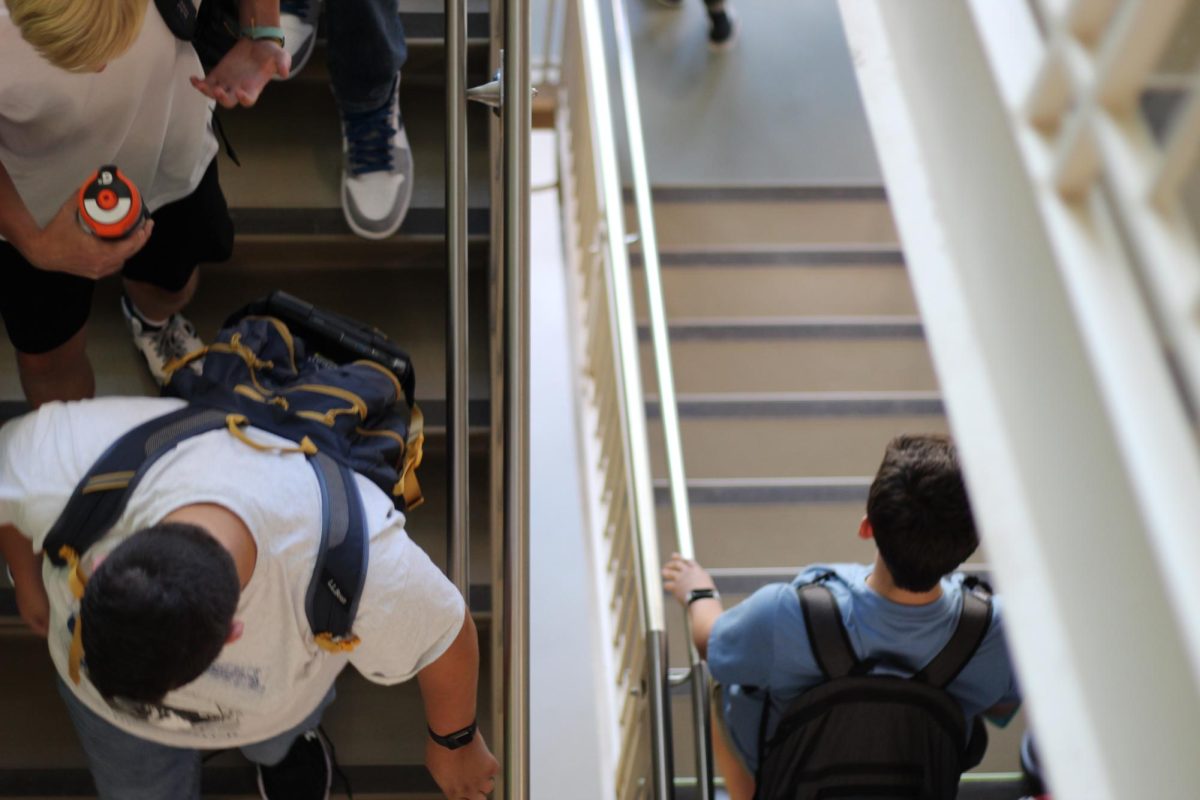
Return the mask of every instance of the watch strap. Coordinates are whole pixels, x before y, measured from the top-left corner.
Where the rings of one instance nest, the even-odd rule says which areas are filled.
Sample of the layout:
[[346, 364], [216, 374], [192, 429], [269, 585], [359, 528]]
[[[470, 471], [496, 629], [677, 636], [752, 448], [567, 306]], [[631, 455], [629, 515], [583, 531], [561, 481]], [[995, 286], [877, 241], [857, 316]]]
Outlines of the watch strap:
[[473, 721], [471, 724], [459, 730], [444, 736], [437, 734], [431, 727], [427, 727], [430, 738], [439, 745], [448, 749], [453, 750], [460, 748], [470, 743], [473, 739], [477, 729], [477, 721]]
[[698, 600], [705, 599], [719, 599], [721, 594], [714, 588], [705, 588], [695, 589], [689, 592], [686, 601], [686, 605], [690, 607], [691, 604]]
[[278, 26], [261, 26], [253, 24], [241, 27], [241, 35], [254, 41], [267, 40], [276, 42], [280, 47], [284, 47], [285, 37], [285, 33], [283, 28]]

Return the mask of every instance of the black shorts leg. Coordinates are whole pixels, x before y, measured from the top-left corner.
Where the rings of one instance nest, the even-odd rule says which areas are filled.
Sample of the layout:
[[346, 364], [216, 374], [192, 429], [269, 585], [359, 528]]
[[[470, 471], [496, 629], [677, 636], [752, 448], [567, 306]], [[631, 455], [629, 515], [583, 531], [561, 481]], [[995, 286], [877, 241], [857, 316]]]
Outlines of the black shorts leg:
[[40, 270], [29, 263], [15, 247], [6, 241], [0, 241], [0, 312], [10, 340], [18, 352], [34, 355], [50, 352], [65, 343], [83, 328], [89, 315], [95, 281], [66, 273]]
[[125, 278], [150, 284], [170, 292], [177, 292], [184, 288], [198, 264], [226, 261], [231, 256], [233, 241], [233, 224], [218, 180], [217, 161], [214, 157], [197, 188], [188, 196], [160, 208], [151, 215], [156, 225], [147, 244], [126, 263], [122, 273]]

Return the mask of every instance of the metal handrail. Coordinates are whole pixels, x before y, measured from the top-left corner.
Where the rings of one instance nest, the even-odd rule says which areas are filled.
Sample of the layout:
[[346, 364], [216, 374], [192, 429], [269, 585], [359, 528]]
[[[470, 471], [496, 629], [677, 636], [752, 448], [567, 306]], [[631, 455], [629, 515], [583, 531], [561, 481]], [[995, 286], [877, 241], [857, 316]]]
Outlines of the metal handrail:
[[[493, 254], [502, 253], [489, 274], [493, 295], [492, 345], [493, 549], [493, 681], [502, 688], [496, 694], [494, 743], [505, 767], [497, 796], [511, 800], [526, 800], [529, 796], [529, 598], [528, 594], [529, 350], [529, 147], [531, 131], [528, 0], [492, 0], [493, 58], [497, 39], [504, 41], [500, 79], [484, 86], [467, 88], [467, 13], [466, 0], [445, 0], [446, 105], [447, 325], [448, 468], [449, 472], [447, 573], [458, 589], [469, 599], [469, 485], [468, 250], [467, 101], [472, 98], [500, 111], [503, 126], [491, 125], [491, 156], [501, 162], [503, 195], [491, 207], [502, 209], [503, 222], [498, 226], [493, 212]], [[503, 30], [496, 25], [498, 7], [502, 6]]]
[[603, 199], [604, 240], [601, 246], [607, 253], [606, 277], [613, 337], [612, 347], [616, 374], [609, 376], [617, 385], [617, 399], [624, 450], [629, 462], [626, 478], [636, 578], [633, 582], [638, 596], [645, 637], [646, 698], [648, 702], [652, 797], [667, 798], [673, 794], [666, 671], [665, 625], [654, 512], [653, 479], [650, 463], [638, 353], [638, 338], [623, 214], [623, 200], [601, 21], [596, 0], [580, 0], [583, 55], [590, 78], [588, 93], [593, 108], [592, 135], [601, 169], [599, 191]]
[[446, 162], [445, 185], [446, 209], [446, 253], [448, 272], [446, 334], [447, 453], [449, 482], [448, 501], [447, 575], [462, 594], [469, 599], [469, 507], [468, 332], [468, 208], [466, 107], [467, 103], [466, 0], [445, 0]]
[[[635, 62], [629, 26], [623, 0], [612, 0], [611, 5], [629, 158], [640, 240], [652, 345], [658, 380], [660, 419], [664, 441], [677, 550], [684, 558], [695, 559], [695, 551], [670, 350], [670, 345], [641, 115], [637, 88]], [[711, 747], [709, 734], [707, 670], [694, 643], [689, 613], [683, 609], [684, 627], [687, 638], [692, 690], [692, 706], [698, 788], [700, 800], [709, 800], [714, 794]]]
[[503, 797], [509, 800], [524, 800], [529, 797], [529, 551], [529, 355], [530, 152], [532, 112], [529, 60], [529, 0], [507, 0], [505, 7], [502, 93], [504, 218], [503, 237], [504, 315], [502, 333], [504, 340], [504, 490], [503, 563], [505, 570], [503, 616], [502, 621], [505, 648], [504, 719], [505, 731]]

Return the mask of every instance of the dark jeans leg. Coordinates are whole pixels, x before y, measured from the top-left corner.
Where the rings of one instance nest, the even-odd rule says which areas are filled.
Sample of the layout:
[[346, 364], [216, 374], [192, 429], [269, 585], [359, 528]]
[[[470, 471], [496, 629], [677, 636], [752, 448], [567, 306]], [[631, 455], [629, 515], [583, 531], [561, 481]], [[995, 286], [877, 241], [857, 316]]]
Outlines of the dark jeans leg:
[[396, 76], [406, 60], [407, 51], [404, 33], [397, 7], [397, 0], [328, 0], [325, 6], [330, 72], [333, 91], [342, 113], [371, 111], [379, 108], [390, 99]]
[[144, 740], [124, 732], [101, 718], [81, 703], [59, 678], [58, 687], [88, 759], [90, 769], [101, 800], [200, 800], [201, 757], [197, 750], [170, 747]]

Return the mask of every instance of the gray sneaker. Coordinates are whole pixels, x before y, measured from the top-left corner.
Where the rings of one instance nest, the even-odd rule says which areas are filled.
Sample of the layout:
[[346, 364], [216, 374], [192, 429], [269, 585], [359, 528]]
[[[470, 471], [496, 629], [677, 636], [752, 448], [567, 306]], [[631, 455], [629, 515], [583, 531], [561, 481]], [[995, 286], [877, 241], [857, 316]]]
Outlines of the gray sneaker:
[[400, 229], [412, 200], [414, 169], [412, 153], [399, 108], [399, 91], [400, 79], [398, 74], [391, 99], [378, 110], [360, 113], [344, 113], [342, 117], [344, 160], [341, 193], [344, 214], [350, 228], [358, 235], [370, 239], [385, 239]]
[[[121, 309], [133, 338], [134, 346], [143, 356], [153, 377], [160, 386], [165, 384], [167, 379], [166, 368], [169, 363], [203, 347], [204, 343], [198, 336], [192, 323], [178, 313], [173, 315], [160, 327], [149, 326], [140, 315], [131, 308], [124, 296], [121, 301]], [[202, 367], [202, 359], [198, 359], [187, 365], [199, 374]]]
[[280, 27], [284, 30], [285, 48], [291, 56], [291, 65], [289, 73], [289, 79], [296, 76], [304, 67], [315, 49], [320, 8], [320, 0], [280, 0]]

